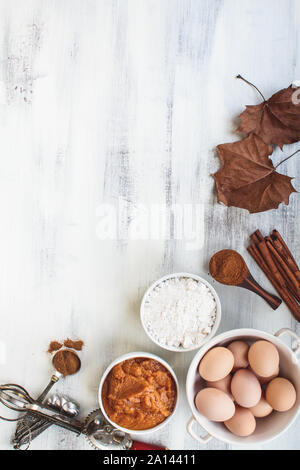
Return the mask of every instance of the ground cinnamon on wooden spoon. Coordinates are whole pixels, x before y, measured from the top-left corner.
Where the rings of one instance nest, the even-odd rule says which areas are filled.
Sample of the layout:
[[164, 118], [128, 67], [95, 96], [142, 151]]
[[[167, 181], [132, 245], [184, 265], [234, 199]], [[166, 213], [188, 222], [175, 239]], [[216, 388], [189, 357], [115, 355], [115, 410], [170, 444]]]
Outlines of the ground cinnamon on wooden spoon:
[[251, 274], [242, 256], [237, 252], [233, 250], [225, 249], [214, 254], [210, 261], [209, 268], [211, 276], [222, 284], [235, 286], [247, 289], [255, 293], [261, 297], [275, 310], [279, 307], [282, 302], [278, 297], [271, 294], [261, 287], [255, 280]]

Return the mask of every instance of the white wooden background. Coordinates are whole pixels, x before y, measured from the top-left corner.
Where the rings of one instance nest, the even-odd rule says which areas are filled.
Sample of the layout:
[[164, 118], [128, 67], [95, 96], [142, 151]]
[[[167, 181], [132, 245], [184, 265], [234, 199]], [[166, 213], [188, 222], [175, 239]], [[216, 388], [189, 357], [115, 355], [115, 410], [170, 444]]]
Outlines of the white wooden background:
[[[53, 371], [46, 350], [50, 340], [76, 336], [85, 340], [81, 372], [57, 385], [57, 390], [69, 394], [81, 402], [83, 415], [97, 406], [97, 387], [104, 368], [117, 356], [133, 350], [153, 351], [168, 360], [178, 374], [181, 388], [181, 402], [178, 413], [171, 425], [149, 439], [173, 449], [203, 449], [185, 433], [185, 425], [190, 415], [184, 393], [185, 376], [193, 354], [171, 354], [153, 345], [144, 334], [139, 321], [139, 304], [146, 287], [155, 279], [170, 272], [189, 271], [207, 276], [208, 257], [219, 248], [234, 248], [244, 254], [256, 278], [267, 288], [271, 286], [246, 253], [247, 237], [256, 227], [267, 233], [276, 226], [300, 259], [299, 225], [300, 197], [293, 193], [290, 205], [264, 214], [250, 215], [243, 210], [217, 205], [211, 173], [220, 167], [214, 146], [238, 138], [233, 132], [243, 105], [259, 103], [259, 97], [254, 90], [234, 78], [239, 72], [256, 83], [267, 96], [300, 77], [300, 0], [0, 0], [0, 229], [1, 233], [0, 254], [0, 382], [14, 381], [24, 386], [35, 396], [43, 389]], [[297, 331], [297, 324], [284, 306], [274, 312], [259, 298], [242, 290], [216, 285], [223, 307], [222, 331], [239, 327], [255, 327], [272, 333], [282, 327], [290, 327]], [[176, 237], [173, 217], [168, 220], [169, 235], [136, 233], [140, 203], [146, 214], [141, 223], [142, 229], [147, 227], [147, 209], [176, 205], [194, 209], [195, 232], [200, 241], [193, 242], [190, 227], [184, 227], [185, 233]], [[53, 428], [34, 442], [33, 449], [88, 449], [87, 441], [61, 429]], [[107, 241], [101, 232], [103, 208], [120, 208], [120, 238], [109, 232]], [[287, 433], [264, 448], [299, 449], [300, 419]], [[295, 185], [300, 190], [300, 160], [296, 157], [282, 166], [282, 172], [296, 176]], [[0, 449], [7, 449], [14, 426], [0, 422]], [[229, 447], [213, 439], [207, 448], [222, 449]], [[284, 147], [285, 156], [300, 146]], [[276, 161], [283, 159], [278, 151]]]

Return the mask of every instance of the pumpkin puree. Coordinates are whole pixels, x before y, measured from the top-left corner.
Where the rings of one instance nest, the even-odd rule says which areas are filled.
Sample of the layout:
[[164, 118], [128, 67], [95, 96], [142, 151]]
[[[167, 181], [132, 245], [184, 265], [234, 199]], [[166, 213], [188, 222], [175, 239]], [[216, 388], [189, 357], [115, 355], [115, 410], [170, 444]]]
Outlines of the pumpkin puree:
[[136, 358], [127, 360], [116, 365], [110, 372], [106, 378], [102, 390], [102, 400], [104, 408], [109, 418], [115, 423], [120, 426], [130, 430], [143, 430], [153, 428], [166, 419], [174, 410], [177, 398], [177, 394], [176, 385], [172, 376], [166, 368], [156, 360], [145, 358]]

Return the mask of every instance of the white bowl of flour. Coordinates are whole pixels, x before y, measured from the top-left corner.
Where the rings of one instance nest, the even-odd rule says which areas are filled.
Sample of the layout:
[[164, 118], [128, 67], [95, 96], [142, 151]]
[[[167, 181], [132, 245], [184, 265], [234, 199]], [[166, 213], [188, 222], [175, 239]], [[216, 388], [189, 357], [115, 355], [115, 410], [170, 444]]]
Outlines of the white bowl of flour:
[[141, 303], [140, 314], [143, 327], [146, 333], [151, 340], [162, 348], [172, 351], [181, 352], [191, 351], [199, 348], [216, 334], [221, 318], [221, 306], [219, 298], [213, 287], [204, 279], [196, 275], [188, 273], [175, 273], [163, 277], [152, 284], [145, 293]]

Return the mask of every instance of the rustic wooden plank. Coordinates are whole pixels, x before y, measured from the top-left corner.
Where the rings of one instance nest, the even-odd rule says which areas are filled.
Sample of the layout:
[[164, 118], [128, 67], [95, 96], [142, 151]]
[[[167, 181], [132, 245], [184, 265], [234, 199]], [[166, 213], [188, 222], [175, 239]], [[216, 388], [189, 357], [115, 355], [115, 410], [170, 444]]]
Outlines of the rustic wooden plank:
[[[299, 50], [299, 2], [282, 0], [164, 0], [1, 0], [0, 5], [0, 120], [1, 180], [0, 309], [3, 315], [0, 336], [0, 380], [18, 382], [37, 395], [51, 375], [51, 362], [45, 351], [50, 340], [70, 336], [82, 337], [86, 342], [81, 373], [58, 384], [57, 389], [77, 399], [82, 405], [82, 415], [97, 407], [97, 387], [103, 370], [117, 356], [132, 350], [153, 351], [170, 362], [178, 374], [181, 390], [179, 411], [173, 422], [150, 440], [174, 449], [227, 449], [225, 445], [213, 439], [207, 447], [198, 445], [185, 433], [185, 425], [190, 415], [184, 392], [186, 371], [194, 354], [171, 354], [153, 345], [142, 331], [139, 321], [139, 305], [144, 291], [153, 280], [171, 271], [191, 271], [207, 277], [209, 256], [218, 249], [229, 247], [237, 249], [244, 255], [257, 280], [272, 290], [271, 286], [246, 253], [247, 237], [258, 226], [265, 234], [275, 227], [280, 230], [294, 253], [300, 257], [300, 241], [298, 236], [299, 196], [292, 195], [290, 205], [264, 214], [250, 215], [241, 210], [217, 205], [211, 174], [220, 166], [214, 148], [219, 143], [235, 140], [234, 127], [244, 104], [259, 103], [259, 97], [252, 89], [234, 79], [239, 72], [261, 87], [267, 96], [300, 77]], [[220, 331], [242, 327], [252, 327], [272, 332], [287, 326], [300, 333], [299, 327], [284, 306], [274, 313], [258, 298], [244, 291], [214, 284], [222, 300], [223, 316]], [[34, 449], [88, 449], [86, 441], [66, 431], [53, 428], [33, 443]], [[279, 439], [263, 448], [299, 449], [298, 435], [300, 428], [299, 421]], [[299, 157], [282, 165], [282, 172], [296, 176], [295, 185], [299, 191]], [[14, 426], [1, 424], [0, 449], [9, 448], [9, 438]], [[283, 149], [285, 155], [298, 148], [296, 144]], [[118, 220], [107, 227], [103, 222], [112, 221], [114, 214]], [[6, 358], [1, 356], [1, 348], [6, 350]], [[282, 159], [280, 150], [275, 158]]]

